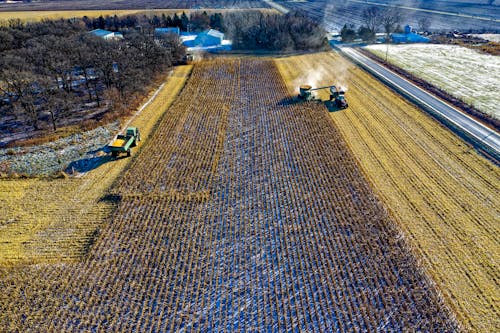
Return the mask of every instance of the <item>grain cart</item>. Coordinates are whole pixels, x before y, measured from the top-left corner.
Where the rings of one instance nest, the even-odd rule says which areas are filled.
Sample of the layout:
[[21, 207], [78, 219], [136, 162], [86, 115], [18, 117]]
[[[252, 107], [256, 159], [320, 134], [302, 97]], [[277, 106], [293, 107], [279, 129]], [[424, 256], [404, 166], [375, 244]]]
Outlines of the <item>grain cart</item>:
[[330, 101], [334, 100], [335, 106], [340, 109], [347, 108], [348, 106], [347, 102], [345, 98], [345, 92], [333, 85], [331, 86], [326, 86], [317, 88], [313, 88], [309, 85], [301, 85], [299, 88], [299, 93], [298, 97], [299, 99], [308, 101], [315, 100], [315, 96], [311, 93], [314, 91], [324, 89], [330, 89]]
[[125, 153], [129, 156], [131, 156], [131, 148], [136, 146], [140, 140], [140, 134], [138, 128], [134, 127], [128, 127], [125, 134], [121, 134], [117, 135], [115, 139], [108, 145], [108, 148], [111, 152], [114, 157], [118, 156], [121, 153]]

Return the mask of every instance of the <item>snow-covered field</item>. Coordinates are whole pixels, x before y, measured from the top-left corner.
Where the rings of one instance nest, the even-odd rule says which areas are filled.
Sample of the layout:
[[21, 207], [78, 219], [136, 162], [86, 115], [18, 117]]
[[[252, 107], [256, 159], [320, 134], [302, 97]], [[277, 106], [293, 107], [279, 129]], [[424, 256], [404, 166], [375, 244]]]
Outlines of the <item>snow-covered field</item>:
[[13, 173], [25, 174], [33, 176], [38, 175], [49, 175], [65, 169], [68, 166], [74, 165], [80, 168], [97, 161], [103, 155], [100, 155], [105, 147], [119, 130], [119, 122], [114, 123], [91, 130], [80, 134], [76, 134], [51, 142], [35, 146], [27, 147], [8, 148], [0, 149], [0, 173], [4, 173], [8, 174]]
[[474, 37], [477, 37], [482, 38], [489, 41], [494, 42], [500, 43], [500, 34], [473, 34]]
[[[488, 114], [500, 120], [500, 57], [480, 53], [474, 50], [458, 46], [450, 45], [422, 44], [412, 44], [408, 45], [389, 45], [388, 60], [398, 66], [461, 99], [467, 103]], [[386, 45], [370, 45], [365, 48], [385, 59]]]

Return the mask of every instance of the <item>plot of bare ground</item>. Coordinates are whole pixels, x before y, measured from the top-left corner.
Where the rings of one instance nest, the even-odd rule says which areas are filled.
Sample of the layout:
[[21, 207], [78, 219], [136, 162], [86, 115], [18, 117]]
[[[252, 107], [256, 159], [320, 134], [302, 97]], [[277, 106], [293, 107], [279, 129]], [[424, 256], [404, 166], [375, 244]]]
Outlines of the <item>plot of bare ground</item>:
[[363, 171], [402, 229], [427, 270], [432, 276], [447, 301], [466, 327], [474, 331], [491, 332], [500, 332], [500, 311], [498, 302], [500, 298], [499, 273], [500, 246], [498, 236], [500, 232], [499, 213], [500, 169], [474, 152], [452, 133], [419, 110], [385, 87], [365, 72], [355, 67], [335, 53], [322, 53], [313, 55], [285, 58], [278, 61], [278, 66], [291, 91], [295, 90], [299, 82], [315, 79], [314, 84], [320, 85], [340, 83], [348, 87], [346, 97], [350, 105], [347, 110], [332, 112], [330, 116], [355, 156]]
[[24, 2], [18, 1], [7, 3], [0, 3], [0, 11], [36, 11], [59, 10], [100, 10], [135, 9], [170, 8], [228, 8], [246, 8], [267, 7], [262, 1], [256, 0], [161, 0], [108, 0], [104, 1], [94, 0], [44, 0], [40, 1]]
[[323, 106], [315, 103], [294, 104], [273, 61], [248, 59], [215, 60], [196, 65], [185, 89], [163, 118], [152, 138], [113, 190], [123, 197], [113, 218], [103, 229], [95, 245], [84, 262], [61, 265], [29, 266], [0, 270], [0, 330], [115, 331], [299, 331], [454, 331], [458, 328], [429, 281], [419, 268], [392, 220], [374, 195], [338, 131]]
[[87, 16], [88, 17], [111, 16], [115, 15], [119, 16], [134, 15], [161, 15], [163, 14], [172, 16], [177, 13], [179, 16], [183, 11], [187, 14], [199, 11], [205, 11], [210, 14], [215, 12], [220, 13], [239, 11], [250, 11], [254, 10], [265, 13], [276, 13], [275, 10], [268, 8], [256, 8], [252, 9], [232, 8], [223, 9], [223, 8], [190, 9], [182, 7], [177, 7], [174, 9], [144, 9], [144, 7], [139, 9], [127, 9], [105, 10], [96, 9], [94, 10], [45, 10], [41, 11], [33, 10], [3, 11], [0, 7], [0, 26], [7, 24], [9, 19], [14, 18], [19, 19], [23, 22], [34, 22], [46, 19], [61, 19]]
[[[114, 159], [109, 156], [96, 156], [91, 159], [85, 159], [72, 164], [77, 168], [85, 164], [92, 164], [94, 168], [82, 177], [50, 180], [34, 179], [0, 180], [0, 266], [30, 263], [72, 261], [80, 259], [97, 236], [102, 225], [108, 220], [116, 204], [113, 200], [102, 200], [104, 195], [130, 162], [130, 159]], [[173, 72], [163, 87], [147, 107], [132, 121], [131, 125], [139, 127], [144, 142], [149, 136], [158, 120], [186, 82], [192, 66], [178, 66]], [[41, 152], [41, 160], [48, 157]], [[33, 159], [36, 153], [28, 155]]]

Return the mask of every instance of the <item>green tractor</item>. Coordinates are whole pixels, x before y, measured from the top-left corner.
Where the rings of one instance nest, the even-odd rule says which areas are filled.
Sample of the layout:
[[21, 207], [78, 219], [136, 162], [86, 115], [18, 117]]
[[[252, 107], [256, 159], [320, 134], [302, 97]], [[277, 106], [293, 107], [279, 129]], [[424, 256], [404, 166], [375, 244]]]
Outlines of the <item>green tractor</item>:
[[120, 134], [116, 136], [112, 142], [108, 145], [108, 149], [110, 150], [113, 157], [117, 157], [120, 153], [125, 153], [129, 156], [131, 156], [131, 148], [137, 146], [140, 139], [140, 133], [137, 127], [128, 127], [125, 134]]
[[348, 107], [347, 102], [345, 98], [345, 92], [333, 85], [331, 86], [326, 86], [317, 88], [313, 88], [309, 85], [301, 85], [299, 88], [299, 93], [298, 97], [299, 99], [308, 101], [315, 100], [315, 96], [312, 92], [317, 90], [326, 89], [330, 89], [330, 101], [334, 100], [335, 107], [339, 109], [344, 109]]

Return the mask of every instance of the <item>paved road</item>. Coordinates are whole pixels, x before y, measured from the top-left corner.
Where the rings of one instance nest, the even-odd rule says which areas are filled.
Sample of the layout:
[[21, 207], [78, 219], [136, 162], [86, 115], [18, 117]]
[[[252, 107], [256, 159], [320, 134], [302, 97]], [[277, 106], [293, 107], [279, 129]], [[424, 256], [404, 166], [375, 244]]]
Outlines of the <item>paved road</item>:
[[339, 47], [342, 53], [359, 64], [397, 90], [403, 93], [406, 97], [420, 105], [424, 109], [440, 119], [455, 131], [459, 131], [462, 136], [477, 147], [484, 150], [499, 163], [500, 159], [500, 136], [498, 132], [487, 127], [455, 108], [439, 99], [431, 94], [379, 64], [352, 48], [348, 47]]

